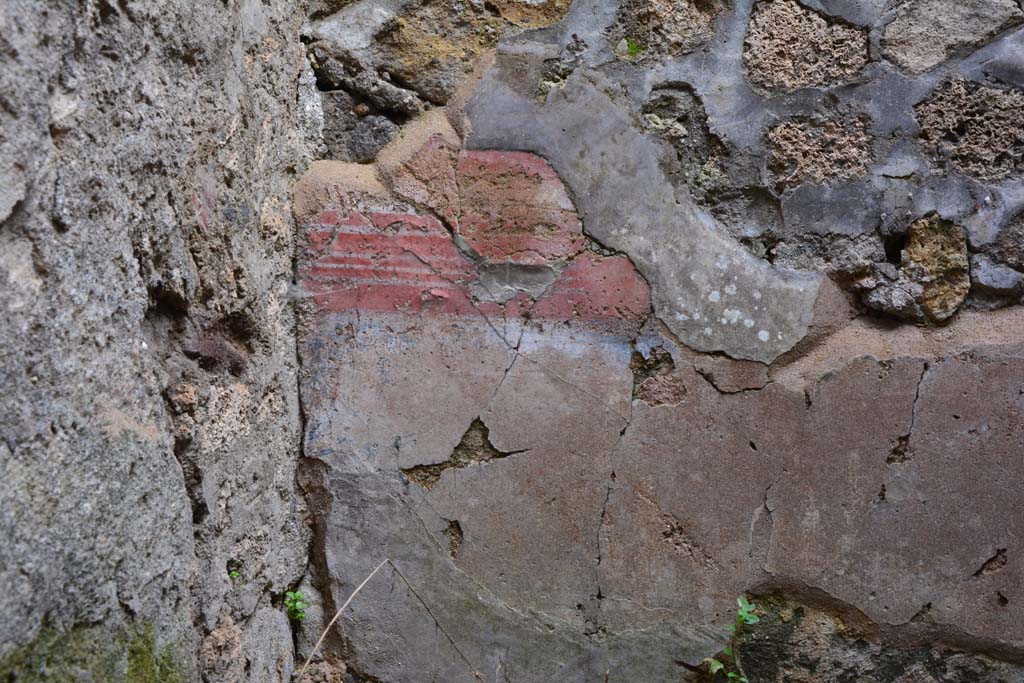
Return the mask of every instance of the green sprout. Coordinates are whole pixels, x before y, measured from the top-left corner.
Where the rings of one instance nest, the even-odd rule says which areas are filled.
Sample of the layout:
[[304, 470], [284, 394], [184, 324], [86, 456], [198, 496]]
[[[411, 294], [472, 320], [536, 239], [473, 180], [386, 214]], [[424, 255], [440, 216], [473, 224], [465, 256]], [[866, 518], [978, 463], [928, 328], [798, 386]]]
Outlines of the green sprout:
[[287, 591], [285, 595], [284, 604], [289, 618], [299, 623], [305, 619], [305, 609], [310, 606], [306, 601], [302, 593], [298, 591]]
[[642, 54], [647, 49], [644, 45], [634, 38], [628, 36], [624, 38], [626, 45], [626, 52], [629, 57], [636, 57]]
[[229, 576], [232, 580], [233, 581], [239, 579], [241, 575], [239, 571], [234, 569], [230, 571], [229, 572]]
[[738, 609], [736, 621], [728, 627], [731, 634], [729, 642], [723, 649], [719, 658], [709, 658], [705, 660], [708, 667], [708, 673], [714, 678], [720, 673], [724, 673], [727, 680], [742, 683], [748, 683], [748, 679], [741, 672], [735, 658], [735, 646], [737, 637], [743, 626], [757, 624], [760, 620], [755, 612], [756, 605], [748, 601], [743, 595], [737, 599]]

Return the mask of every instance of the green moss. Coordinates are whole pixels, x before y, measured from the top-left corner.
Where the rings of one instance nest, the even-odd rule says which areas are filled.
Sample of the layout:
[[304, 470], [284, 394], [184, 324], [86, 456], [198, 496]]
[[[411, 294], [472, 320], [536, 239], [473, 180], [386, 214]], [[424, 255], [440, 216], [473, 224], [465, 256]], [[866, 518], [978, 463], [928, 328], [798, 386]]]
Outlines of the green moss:
[[158, 651], [154, 638], [152, 626], [147, 623], [142, 629], [132, 634], [128, 647], [127, 683], [185, 683], [185, 677], [175, 664], [172, 650], [170, 646], [166, 645]]
[[152, 626], [147, 624], [129, 633], [121, 632], [114, 634], [102, 627], [82, 627], [63, 632], [46, 628], [33, 641], [0, 659], [0, 683], [62, 683], [69, 681], [88, 683], [185, 683], [186, 679], [182, 668], [175, 664], [173, 651], [170, 645], [157, 648]]

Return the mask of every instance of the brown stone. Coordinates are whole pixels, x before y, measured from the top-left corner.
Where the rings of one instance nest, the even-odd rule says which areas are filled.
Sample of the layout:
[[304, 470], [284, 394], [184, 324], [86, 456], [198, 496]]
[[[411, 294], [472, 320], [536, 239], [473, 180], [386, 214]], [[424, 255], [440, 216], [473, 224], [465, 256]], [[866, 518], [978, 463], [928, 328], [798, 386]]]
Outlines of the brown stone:
[[751, 20], [744, 44], [743, 60], [748, 80], [755, 85], [764, 89], [790, 91], [805, 87], [826, 85], [844, 82], [852, 78], [868, 63], [867, 31], [827, 19], [791, 0], [773, 0], [759, 6]]
[[667, 57], [689, 52], [712, 38], [714, 17], [727, 5], [719, 0], [704, 2], [691, 0], [626, 0], [621, 5], [614, 25], [609, 30], [609, 39], [615, 49], [624, 41], [633, 45], [634, 54], [627, 48], [626, 55], [634, 57], [645, 56]]
[[571, 4], [571, 0], [543, 0], [539, 2], [535, 0], [493, 0], [493, 4], [498, 10], [503, 18], [511, 23], [524, 28], [538, 28], [551, 25], [564, 17]]
[[925, 150], [937, 161], [950, 164], [959, 171], [982, 179], [999, 180], [1019, 173], [1024, 167], [1024, 128], [1020, 124], [1020, 113], [1024, 105], [1024, 90], [992, 87], [954, 78], [937, 87], [931, 95], [914, 108], [921, 130], [920, 136]]
[[805, 182], [816, 183], [826, 183], [862, 175], [870, 161], [870, 141], [866, 132], [866, 122], [858, 118], [850, 119], [834, 118], [822, 122], [806, 120], [786, 121], [770, 129], [767, 134], [769, 150], [768, 166], [777, 184], [783, 187], [793, 187]]
[[930, 216], [917, 220], [909, 227], [907, 244], [902, 255], [902, 267], [924, 285], [920, 305], [930, 320], [941, 321], [950, 317], [964, 300], [970, 287], [969, 267], [966, 240], [962, 227], [934, 216]]

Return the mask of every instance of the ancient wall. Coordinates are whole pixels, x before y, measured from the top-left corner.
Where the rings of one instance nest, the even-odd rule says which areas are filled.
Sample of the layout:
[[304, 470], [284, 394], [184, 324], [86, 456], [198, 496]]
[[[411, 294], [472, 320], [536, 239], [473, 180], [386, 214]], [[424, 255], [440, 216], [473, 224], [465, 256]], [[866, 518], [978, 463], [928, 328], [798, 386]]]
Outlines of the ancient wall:
[[2, 285], [0, 447], [0, 680], [200, 680], [285, 680], [293, 664], [292, 630], [277, 601], [305, 572], [309, 532], [294, 476], [300, 436], [293, 315], [288, 296], [292, 270], [291, 183], [308, 159], [297, 125], [296, 85], [306, 57], [298, 38], [302, 19], [291, 2], [141, 1], [36, 2], [13, 0], [0, 3], [0, 262]]
[[[316, 0], [305, 4], [259, 0], [10, 2], [0, 8], [0, 276], [5, 308], [0, 458], [0, 680], [290, 681], [329, 618], [373, 569], [385, 562], [333, 629], [303, 681], [710, 681], [704, 661], [726, 645], [739, 594], [756, 600], [761, 622], [743, 633], [736, 652], [750, 681], [1024, 682], [1020, 485], [1024, 471], [1024, 11], [1018, 0], [731, 0]], [[313, 603], [303, 621], [287, 618], [284, 592], [299, 589]]]

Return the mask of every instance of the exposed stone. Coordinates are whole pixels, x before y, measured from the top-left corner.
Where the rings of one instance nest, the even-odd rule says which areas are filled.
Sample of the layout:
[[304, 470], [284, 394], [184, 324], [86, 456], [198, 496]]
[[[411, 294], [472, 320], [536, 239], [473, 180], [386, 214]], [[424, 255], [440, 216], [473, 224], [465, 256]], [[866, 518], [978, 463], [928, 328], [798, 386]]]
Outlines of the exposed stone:
[[801, 120], [784, 121], [768, 130], [767, 139], [769, 150], [768, 166], [778, 187], [791, 188], [802, 183], [827, 183], [862, 175], [871, 159], [870, 140], [867, 135], [865, 120], [858, 118], [834, 118], [823, 121]]
[[971, 3], [963, 3], [952, 0], [911, 0], [899, 6], [894, 19], [886, 25], [882, 38], [882, 54], [910, 73], [920, 74], [940, 64], [953, 55], [979, 46], [1010, 25], [1024, 22], [1024, 11], [1012, 0], [983, 0]]
[[351, 133], [356, 124], [358, 119], [353, 110], [355, 106], [355, 100], [350, 94], [342, 90], [334, 90], [317, 94], [322, 100], [322, 132], [327, 158], [351, 161], [348, 140]]
[[375, 107], [382, 111], [405, 116], [418, 114], [425, 107], [416, 92], [397, 86], [368, 70], [356, 58], [335, 55], [327, 41], [320, 41], [312, 44], [309, 49], [309, 59], [316, 73], [318, 81], [331, 89], [342, 89], [369, 102]]
[[528, 28], [537, 28], [550, 25], [562, 19], [570, 8], [571, 0], [493, 0], [493, 4], [504, 19], [517, 26]]
[[1007, 265], [1016, 270], [1024, 271], [1024, 212], [1012, 218], [999, 232], [994, 240], [982, 248], [996, 262]]
[[539, 76], [535, 97], [540, 101], [544, 100], [549, 92], [564, 86], [565, 80], [579, 65], [581, 54], [586, 51], [587, 46], [585, 42], [577, 36], [573, 36], [572, 40], [564, 46], [557, 57], [544, 60], [544, 65]]
[[242, 656], [241, 633], [229, 616], [222, 624], [208, 634], [204, 639], [200, 649], [200, 664], [205, 680], [231, 683], [243, 680], [243, 671], [245, 664]]
[[[526, 451], [501, 452], [490, 442], [486, 425], [477, 417], [472, 423], [448, 459], [440, 463], [428, 465], [420, 465], [403, 469], [402, 472], [411, 480], [427, 489], [432, 489], [449, 469], [459, 469], [476, 464], [484, 464], [494, 460], [515, 455]], [[461, 530], [456, 534], [450, 523], [445, 533], [449, 536], [453, 556], [458, 545], [461, 545]]]
[[[672, 57], [692, 50], [711, 39], [715, 16], [727, 6], [725, 0], [625, 0], [619, 7], [615, 22], [608, 30], [609, 43], [624, 57]], [[625, 42], [625, 49], [619, 46]]]
[[940, 322], [950, 317], [964, 300], [970, 287], [970, 272], [965, 234], [961, 227], [933, 215], [913, 222], [908, 230], [906, 244], [902, 251], [900, 268], [887, 264], [873, 266], [871, 275], [858, 283], [858, 287], [866, 291], [862, 299], [869, 307], [913, 320]]
[[832, 21], [792, 0], [770, 0], [757, 6], [744, 41], [743, 60], [748, 80], [756, 86], [769, 90], [792, 91], [803, 87], [832, 85], [850, 80], [868, 63], [867, 31], [836, 21]]
[[324, 115], [324, 103], [316, 82], [316, 76], [308, 62], [304, 67], [299, 77], [297, 98], [298, 104], [298, 122], [299, 128], [312, 152], [319, 156], [325, 152], [324, 131], [325, 126]]
[[370, 115], [359, 118], [347, 139], [351, 160], [360, 163], [366, 163], [374, 160], [377, 154], [391, 139], [400, 128], [385, 116]]
[[372, 1], [348, 4], [332, 15], [312, 22], [308, 30], [314, 42], [309, 46], [318, 78], [333, 86], [364, 97], [381, 110], [410, 114], [418, 113], [426, 103], [445, 104], [471, 69], [474, 59], [495, 44], [503, 29], [503, 21], [479, 4], [460, 0], [418, 0], [396, 3]]
[[359, 0], [312, 0], [310, 4], [309, 13], [312, 18], [317, 18], [334, 13], [348, 5], [352, 4]]
[[963, 229], [959, 226], [933, 216], [918, 220], [910, 226], [907, 242], [902, 258], [903, 271], [912, 273], [912, 277], [924, 285], [920, 305], [930, 320], [941, 321], [952, 315], [965, 297], [969, 287], [969, 266], [967, 257], [966, 240]]
[[[294, 475], [300, 440], [293, 316], [287, 290], [292, 276], [290, 186], [306, 156], [310, 110], [301, 111], [297, 86], [304, 67], [299, 32], [304, 18], [292, 2], [183, 3], [179, 0], [36, 4], [17, 0], [4, 3], [0, 44], [0, 305], [3, 310], [0, 424], [0, 659], [50, 632], [62, 654], [22, 668], [0, 666], [2, 680], [150, 681], [203, 680], [202, 641], [230, 617], [241, 636], [240, 662], [256, 662], [293, 645], [289, 625], [255, 617], [306, 570], [309, 533]], [[255, 666], [241, 680], [284, 682], [291, 671], [276, 664], [265, 671]], [[244, 581], [232, 583], [225, 567], [233, 558], [242, 561]], [[178, 672], [173, 680], [160, 662], [166, 647]], [[112, 671], [91, 666], [119, 648]], [[86, 648], [72, 644], [84, 624], [92, 635]]]
[[686, 390], [682, 378], [675, 370], [675, 364], [671, 354], [660, 347], [652, 348], [646, 358], [640, 351], [633, 351], [630, 363], [634, 378], [633, 398], [651, 405], [668, 405], [677, 404], [685, 398]]
[[996, 263], [988, 256], [984, 254], [972, 254], [970, 258], [970, 273], [972, 289], [972, 294], [977, 293], [984, 295], [1003, 297], [1019, 297], [1024, 291], [1024, 275], [1015, 269]]
[[926, 320], [921, 304], [923, 297], [923, 284], [915, 280], [909, 275], [892, 264], [874, 264], [866, 276], [859, 279], [855, 284], [855, 289], [861, 292], [861, 302], [869, 308], [908, 320], [920, 322]]
[[684, 86], [663, 87], [652, 90], [650, 98], [645, 102], [641, 110], [643, 126], [646, 130], [666, 140], [675, 150], [686, 182], [693, 183], [719, 145], [708, 127], [707, 115], [700, 100], [690, 87]]
[[310, 664], [305, 673], [295, 681], [298, 683], [344, 683], [347, 670], [344, 664], [333, 664], [323, 661], [319, 661]]
[[1016, 89], [1000, 89], [969, 82], [961, 78], [954, 78], [943, 83], [927, 98], [914, 108], [921, 130], [920, 136], [925, 150], [940, 164], [949, 164], [956, 170], [983, 179], [996, 180], [1019, 174], [1024, 167], [1024, 127], [1020, 126], [1019, 114], [1024, 105], [1024, 91]]
[[407, 84], [429, 102], [443, 105], [453, 93], [471, 67], [473, 59], [485, 50], [493, 47], [501, 33], [501, 21], [477, 5], [456, 0], [435, 1], [418, 0], [405, 7], [400, 15], [375, 36], [380, 54], [376, 67], [385, 70], [393, 77]]
[[945, 647], [923, 644], [900, 644], [880, 642], [865, 633], [864, 625], [855, 620], [848, 623], [838, 616], [818, 607], [770, 598], [756, 599], [760, 620], [756, 627], [742, 629], [738, 650], [745, 674], [752, 683], [837, 683], [854, 680], [870, 683], [997, 683], [1016, 680], [1020, 673], [1016, 668], [995, 660]]
[[872, 265], [884, 262], [886, 257], [883, 241], [876, 232], [856, 236], [807, 234], [780, 237], [766, 252], [776, 265], [796, 269], [823, 272], [844, 284], [869, 269]]

